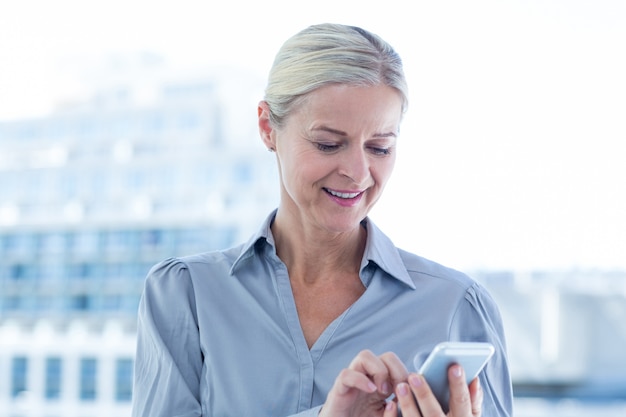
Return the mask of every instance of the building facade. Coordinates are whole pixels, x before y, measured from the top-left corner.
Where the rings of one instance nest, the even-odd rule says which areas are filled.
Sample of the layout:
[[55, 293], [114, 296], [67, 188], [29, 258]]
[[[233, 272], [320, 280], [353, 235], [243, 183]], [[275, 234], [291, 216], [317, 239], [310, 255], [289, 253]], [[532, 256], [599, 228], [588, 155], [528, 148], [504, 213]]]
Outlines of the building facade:
[[248, 103], [245, 96], [229, 102], [220, 92], [220, 79], [196, 79], [192, 81], [160, 81], [151, 85], [150, 100], [136, 100], [136, 90], [126, 85], [109, 86], [90, 101], [41, 118], [0, 123], [0, 417], [88, 417], [129, 415], [135, 338], [135, 317], [144, 279], [151, 266], [166, 258], [226, 247], [246, 239], [277, 204], [278, 190], [272, 157], [263, 148], [253, 126], [248, 131], [237, 126], [231, 102]]

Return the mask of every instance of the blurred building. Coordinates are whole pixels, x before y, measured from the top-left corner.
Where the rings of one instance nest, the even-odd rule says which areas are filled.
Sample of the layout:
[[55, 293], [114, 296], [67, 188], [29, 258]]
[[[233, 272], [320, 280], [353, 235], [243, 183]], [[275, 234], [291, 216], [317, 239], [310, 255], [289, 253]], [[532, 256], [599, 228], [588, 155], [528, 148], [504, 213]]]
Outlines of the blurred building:
[[[129, 415], [137, 306], [145, 276], [151, 265], [166, 258], [226, 247], [247, 238], [276, 204], [278, 191], [271, 155], [265, 151], [254, 129], [254, 120], [240, 120], [239, 111], [255, 117], [255, 89], [245, 88], [246, 80], [239, 80], [242, 97], [225, 97], [220, 89], [226, 81], [218, 76], [211, 78], [187, 78], [183, 81], [165, 77], [150, 83], [109, 82], [91, 100], [70, 105], [48, 117], [0, 123], [0, 417], [88, 417]], [[233, 103], [250, 104], [248, 109], [233, 108]]]
[[[561, 399], [586, 403], [609, 403], [620, 402], [619, 415], [626, 411], [626, 316], [626, 271], [579, 270], [574, 269], [565, 271], [539, 271], [520, 273], [509, 271], [484, 271], [474, 274], [490, 291], [500, 308], [505, 326], [515, 395], [519, 398], [541, 398], [553, 401]], [[608, 415], [599, 412], [595, 414], [590, 415]]]

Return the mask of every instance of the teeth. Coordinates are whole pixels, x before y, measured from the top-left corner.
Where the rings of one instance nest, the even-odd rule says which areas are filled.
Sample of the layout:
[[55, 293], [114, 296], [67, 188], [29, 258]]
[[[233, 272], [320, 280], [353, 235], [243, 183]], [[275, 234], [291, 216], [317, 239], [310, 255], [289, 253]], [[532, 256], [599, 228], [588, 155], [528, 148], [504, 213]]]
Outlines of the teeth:
[[327, 191], [332, 195], [341, 198], [345, 199], [349, 199], [354, 198], [360, 194], [359, 192], [351, 193], [342, 193], [327, 189]]

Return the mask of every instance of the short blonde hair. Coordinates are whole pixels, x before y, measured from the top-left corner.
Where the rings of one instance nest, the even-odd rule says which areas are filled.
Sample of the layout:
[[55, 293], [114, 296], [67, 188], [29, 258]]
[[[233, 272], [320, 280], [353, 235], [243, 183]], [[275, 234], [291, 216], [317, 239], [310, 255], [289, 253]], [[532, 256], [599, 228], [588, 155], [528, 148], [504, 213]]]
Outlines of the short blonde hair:
[[388, 43], [378, 36], [358, 27], [327, 23], [308, 27], [286, 41], [277, 54], [270, 71], [264, 99], [268, 104], [270, 112], [270, 121], [274, 127], [281, 127], [285, 119], [297, 105], [301, 103], [307, 94], [321, 87], [332, 84], [366, 85], [387, 85], [397, 90], [402, 98], [402, 112], [404, 113], [408, 105], [408, 88], [404, 74], [400, 57]]

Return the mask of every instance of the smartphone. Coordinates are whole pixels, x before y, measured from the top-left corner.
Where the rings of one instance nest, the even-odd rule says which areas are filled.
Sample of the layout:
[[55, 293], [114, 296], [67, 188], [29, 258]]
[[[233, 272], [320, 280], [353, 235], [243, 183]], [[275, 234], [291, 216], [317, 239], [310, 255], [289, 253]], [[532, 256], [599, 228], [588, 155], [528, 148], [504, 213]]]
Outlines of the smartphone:
[[444, 412], [448, 412], [449, 395], [448, 372], [448, 368], [453, 364], [458, 364], [462, 366], [465, 372], [467, 385], [475, 378], [476, 378], [493, 354], [495, 349], [490, 343], [465, 342], [444, 342], [437, 345], [432, 351], [421, 366], [417, 363], [420, 359], [418, 355], [414, 359], [414, 364], [419, 373], [423, 375], [437, 399], [441, 405]]

